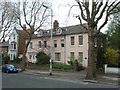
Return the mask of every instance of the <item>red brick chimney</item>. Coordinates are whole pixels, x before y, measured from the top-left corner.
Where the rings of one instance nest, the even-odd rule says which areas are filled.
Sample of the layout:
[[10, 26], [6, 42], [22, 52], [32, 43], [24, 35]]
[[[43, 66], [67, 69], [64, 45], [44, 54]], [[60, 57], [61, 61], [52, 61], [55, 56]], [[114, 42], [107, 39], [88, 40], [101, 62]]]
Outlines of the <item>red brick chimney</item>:
[[57, 30], [56, 29], [59, 27], [59, 23], [56, 19], [53, 24], [53, 32]]

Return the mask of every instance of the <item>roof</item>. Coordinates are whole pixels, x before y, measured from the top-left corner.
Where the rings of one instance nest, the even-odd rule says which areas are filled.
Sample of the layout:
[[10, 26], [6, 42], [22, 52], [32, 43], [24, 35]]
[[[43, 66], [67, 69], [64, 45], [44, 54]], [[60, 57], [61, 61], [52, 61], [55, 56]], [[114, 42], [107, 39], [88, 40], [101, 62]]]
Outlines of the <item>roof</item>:
[[9, 42], [8, 41], [6, 42], [0, 43], [0, 47], [4, 47], [2, 46], [7, 47], [9, 46]]
[[76, 34], [83, 33], [87, 33], [87, 29], [86, 31], [85, 28], [84, 28], [79, 24], [77, 25], [65, 27], [62, 27], [67, 30], [66, 33], [67, 34]]
[[15, 29], [18, 35], [22, 30], [20, 30], [15, 27], [14, 26], [14, 31]]
[[[56, 31], [57, 32], [53, 32], [52, 35], [55, 36], [70, 35], [73, 34], [86, 33], [87, 33], [87, 30], [84, 28], [79, 24], [77, 25], [70, 26], [64, 27], [58, 27]], [[35, 35], [33, 35], [33, 38], [45, 37], [48, 36], [49, 38], [51, 31], [51, 29], [47, 30], [41, 30], [43, 35], [39, 36]], [[58, 34], [57, 31], [59, 30], [63, 31], [62, 32]]]

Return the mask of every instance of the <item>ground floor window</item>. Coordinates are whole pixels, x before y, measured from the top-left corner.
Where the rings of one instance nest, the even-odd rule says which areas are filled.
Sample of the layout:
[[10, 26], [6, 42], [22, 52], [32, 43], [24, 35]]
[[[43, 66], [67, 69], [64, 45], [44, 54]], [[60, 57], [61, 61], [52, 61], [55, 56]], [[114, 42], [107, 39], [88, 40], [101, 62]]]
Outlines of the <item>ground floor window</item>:
[[29, 55], [29, 58], [30, 62], [35, 63], [36, 63], [36, 55]]
[[81, 61], [82, 63], [83, 59], [83, 52], [79, 52], [78, 55], [79, 53], [79, 61]]
[[61, 54], [59, 53], [55, 53], [55, 61], [60, 61]]
[[70, 52], [70, 60], [73, 61], [74, 61], [74, 57], [75, 58], [74, 52]]
[[16, 58], [16, 54], [9, 54], [10, 58], [10, 60], [15, 60]]
[[32, 59], [32, 55], [29, 55], [29, 59]]

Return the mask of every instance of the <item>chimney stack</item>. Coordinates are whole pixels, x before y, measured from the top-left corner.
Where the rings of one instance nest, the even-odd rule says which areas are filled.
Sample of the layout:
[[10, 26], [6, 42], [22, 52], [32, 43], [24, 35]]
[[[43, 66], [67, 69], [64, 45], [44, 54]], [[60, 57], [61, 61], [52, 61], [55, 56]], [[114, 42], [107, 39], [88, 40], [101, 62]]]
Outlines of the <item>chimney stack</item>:
[[56, 19], [53, 24], [53, 32], [57, 31], [55, 30], [59, 27], [59, 23]]

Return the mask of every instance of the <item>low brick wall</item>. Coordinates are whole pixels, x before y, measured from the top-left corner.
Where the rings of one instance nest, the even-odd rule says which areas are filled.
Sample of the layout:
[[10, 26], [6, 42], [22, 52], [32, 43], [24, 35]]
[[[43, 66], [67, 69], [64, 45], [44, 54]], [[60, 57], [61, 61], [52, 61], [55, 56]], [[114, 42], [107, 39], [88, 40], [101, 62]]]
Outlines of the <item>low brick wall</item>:
[[107, 73], [116, 74], [120, 74], [120, 68], [110, 67], [109, 68], [107, 64], [105, 64], [105, 75]]

